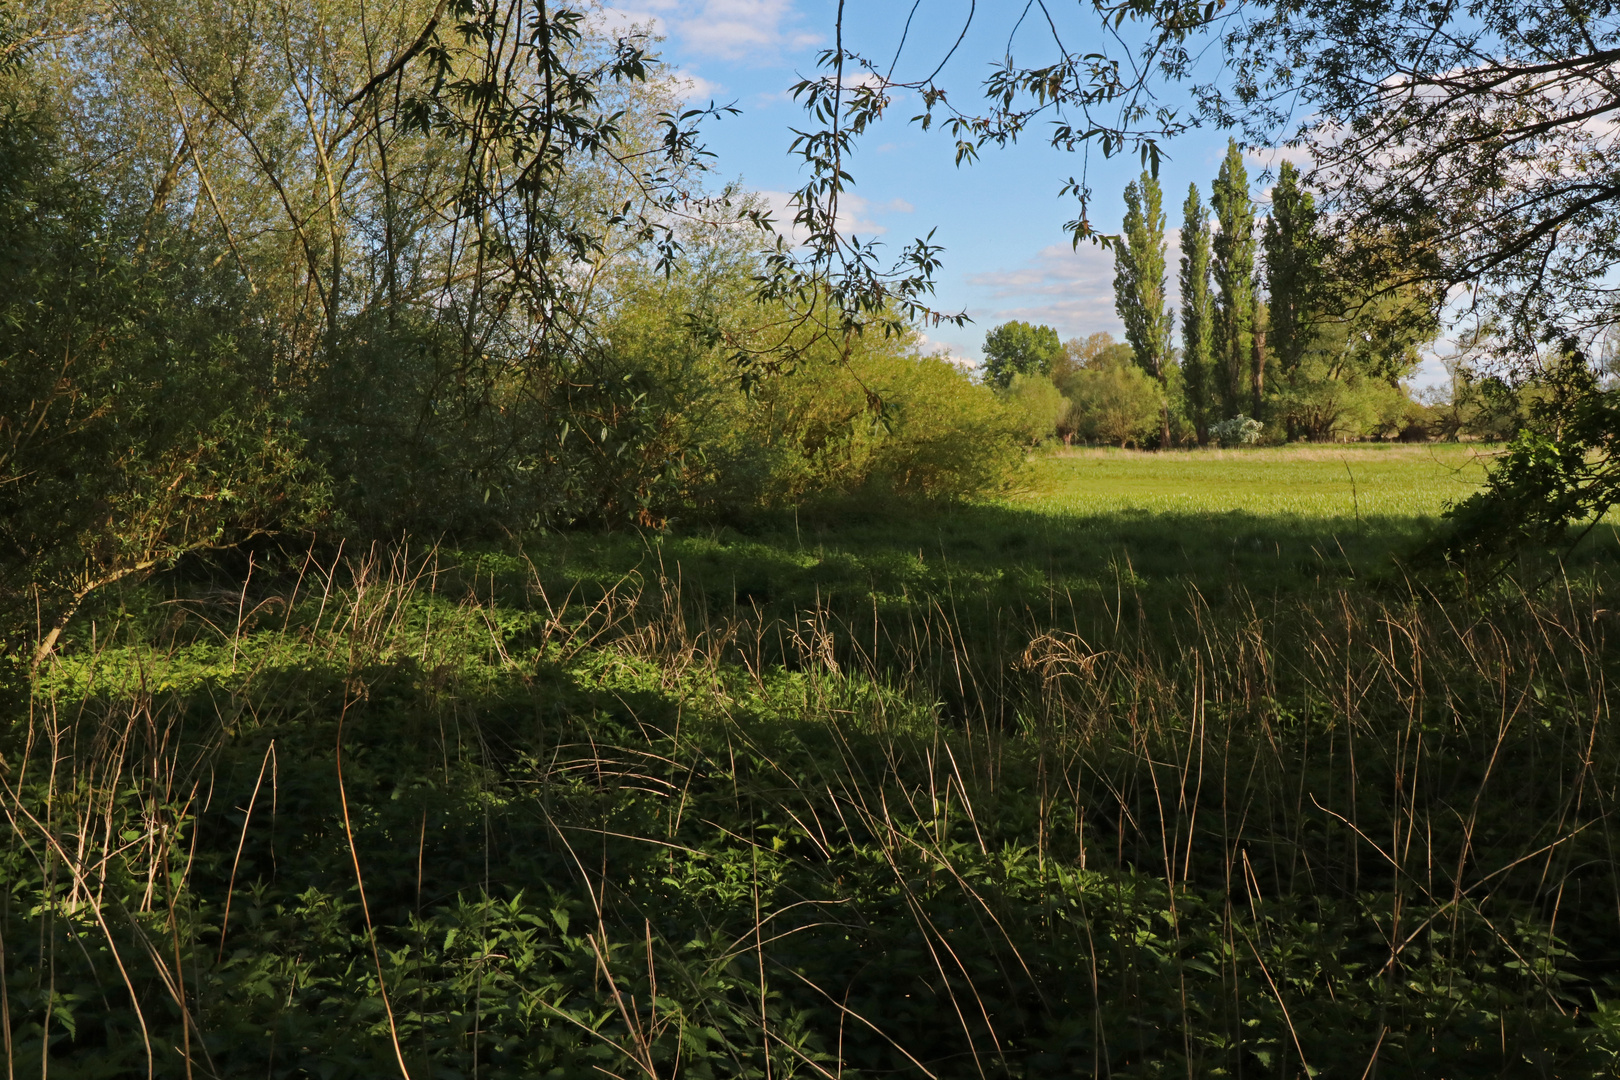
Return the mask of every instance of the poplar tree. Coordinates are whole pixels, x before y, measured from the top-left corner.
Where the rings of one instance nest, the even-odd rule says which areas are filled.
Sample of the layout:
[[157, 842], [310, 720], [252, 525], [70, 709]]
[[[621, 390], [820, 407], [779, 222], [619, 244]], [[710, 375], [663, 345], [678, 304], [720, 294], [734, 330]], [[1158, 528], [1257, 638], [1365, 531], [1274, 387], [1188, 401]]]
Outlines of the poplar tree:
[[1125, 335], [1138, 365], [1159, 383], [1161, 394], [1161, 448], [1170, 446], [1168, 391], [1168, 371], [1172, 339], [1173, 315], [1166, 306], [1166, 248], [1161, 188], [1156, 178], [1145, 170], [1139, 179], [1128, 184], [1124, 193], [1126, 207], [1122, 243], [1116, 247], [1116, 275], [1114, 283], [1117, 312], [1125, 325]]
[[1290, 162], [1283, 162], [1272, 195], [1272, 210], [1264, 225], [1263, 240], [1270, 319], [1269, 345], [1285, 378], [1296, 372], [1309, 341], [1311, 324], [1315, 316], [1322, 282], [1322, 245], [1317, 230], [1317, 215], [1312, 194], [1300, 187], [1298, 169]]
[[1255, 384], [1254, 324], [1256, 315], [1254, 212], [1246, 169], [1238, 143], [1232, 139], [1213, 187], [1212, 202], [1219, 228], [1212, 241], [1212, 275], [1218, 292], [1214, 306], [1213, 365], [1215, 396], [1226, 419], [1243, 410], [1245, 383]]
[[1182, 369], [1188, 411], [1201, 445], [1207, 440], [1211, 390], [1211, 359], [1212, 307], [1210, 288], [1211, 237], [1207, 211], [1195, 182], [1189, 186], [1180, 241], [1181, 252], [1179, 281], [1182, 313]]

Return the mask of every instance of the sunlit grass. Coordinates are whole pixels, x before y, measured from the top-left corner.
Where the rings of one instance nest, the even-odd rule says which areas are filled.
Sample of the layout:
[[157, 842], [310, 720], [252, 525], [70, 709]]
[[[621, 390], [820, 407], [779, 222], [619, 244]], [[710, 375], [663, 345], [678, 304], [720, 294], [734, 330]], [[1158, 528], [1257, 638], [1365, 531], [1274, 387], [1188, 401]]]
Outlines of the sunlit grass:
[[1488, 464], [1500, 447], [1477, 444], [1297, 446], [1244, 450], [1204, 450], [1160, 454], [1112, 449], [1064, 449], [1035, 457], [1026, 489], [1007, 501], [1011, 505], [1060, 518], [1143, 511], [1178, 514], [1215, 514], [1236, 511], [1265, 516], [1297, 516], [1317, 519], [1383, 517], [1433, 518], [1480, 486]]

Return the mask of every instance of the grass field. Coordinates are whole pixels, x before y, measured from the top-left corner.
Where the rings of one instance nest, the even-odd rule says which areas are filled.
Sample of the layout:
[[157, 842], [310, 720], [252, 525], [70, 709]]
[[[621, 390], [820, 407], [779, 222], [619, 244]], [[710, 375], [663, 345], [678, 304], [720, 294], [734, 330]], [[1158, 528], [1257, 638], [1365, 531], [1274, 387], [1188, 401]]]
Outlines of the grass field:
[[1432, 518], [1479, 487], [1489, 460], [1500, 448], [1481, 444], [1356, 444], [1341, 446], [1208, 450], [1154, 454], [1108, 449], [1057, 450], [1034, 459], [1029, 492], [1014, 502], [1055, 517], [1081, 517], [1108, 513], [1141, 512], [1178, 515], [1238, 512], [1256, 515], [1352, 521], [1369, 518]]
[[1247, 594], [1313, 590], [1362, 577], [1400, 576], [1398, 561], [1417, 549], [1449, 503], [1477, 489], [1492, 448], [1454, 445], [1314, 447], [1158, 454], [1113, 450], [1064, 450], [1036, 455], [1018, 491], [996, 502], [952, 507], [846, 505], [800, 520], [793, 516], [762, 519], [742, 527], [678, 529], [670, 535], [554, 535], [525, 548], [553, 585], [586, 580], [605, 587], [629, 573], [664, 572], [726, 609], [733, 602], [778, 605], [783, 611], [890, 602], [906, 607], [909, 597], [951, 595], [960, 603], [970, 598], [999, 610], [1051, 607], [1054, 593], [1068, 601], [1117, 596], [1122, 587], [1148, 598], [1178, 604], [1190, 585], [1215, 598], [1234, 589]]
[[1481, 466], [1459, 447], [1351, 447], [1156, 455], [1080, 450], [1036, 458], [1027, 489], [991, 505], [861, 506], [655, 534], [548, 533], [479, 546], [295, 551], [194, 567], [102, 599], [33, 686], [17, 683], [0, 751], [8, 843], [0, 848], [0, 1006], [8, 1064], [25, 1076], [511, 1077], [1346, 1078], [1615, 1075], [1620, 1052], [1620, 890], [1615, 877], [1620, 740], [1612, 722], [1613, 531], [1590, 542], [1576, 573], [1535, 592], [1407, 576], [1401, 562]]

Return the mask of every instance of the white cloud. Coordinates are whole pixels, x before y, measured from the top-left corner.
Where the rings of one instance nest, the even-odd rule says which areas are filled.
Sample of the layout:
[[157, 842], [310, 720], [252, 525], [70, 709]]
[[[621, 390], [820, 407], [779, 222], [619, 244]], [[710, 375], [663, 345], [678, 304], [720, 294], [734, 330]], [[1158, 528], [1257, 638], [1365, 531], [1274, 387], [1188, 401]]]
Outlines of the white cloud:
[[702, 104], [722, 96], [725, 89], [723, 85], [704, 78], [698, 74], [688, 71], [681, 71], [671, 75], [670, 84], [682, 102]]
[[822, 37], [803, 28], [793, 0], [632, 0], [634, 7], [604, 7], [597, 16], [611, 33], [633, 28], [650, 31], [654, 36], [678, 38], [687, 53], [761, 65], [777, 64], [785, 53], [793, 53], [820, 44]]
[[1269, 170], [1274, 172], [1286, 161], [1291, 162], [1303, 172], [1309, 172], [1316, 164], [1309, 146], [1277, 146], [1275, 147], [1251, 147], [1246, 150], [1244, 155], [1251, 165], [1258, 166], [1260, 170]]
[[951, 363], [966, 370], [978, 366], [979, 361], [971, 356], [965, 355], [957, 344], [934, 337], [925, 332], [919, 332], [918, 339], [919, 350], [925, 355], [938, 353]]
[[[1016, 320], [1053, 326], [1064, 340], [1105, 331], [1122, 338], [1124, 331], [1114, 306], [1114, 253], [1099, 246], [1083, 245], [1077, 249], [1061, 244], [1047, 247], [1017, 269], [970, 274], [964, 280], [976, 295], [969, 309], [980, 334], [999, 323]], [[1166, 233], [1166, 304], [1179, 320], [1179, 228]], [[955, 348], [978, 355], [978, 344], [968, 345], [957, 330]]]
[[663, 37], [668, 33], [663, 19], [656, 11], [668, 6], [655, 1], [649, 3], [644, 1], [642, 7], [631, 9], [606, 7], [596, 13], [592, 23], [609, 35], [625, 35], [635, 32], [646, 33], [656, 37]]
[[796, 25], [799, 17], [791, 0], [687, 0], [673, 7], [668, 19], [674, 33], [689, 51], [728, 60], [767, 64], [776, 62], [782, 53], [795, 52], [819, 43], [820, 38]]
[[988, 299], [1002, 303], [976, 304], [969, 310], [978, 324], [988, 327], [1013, 319], [1053, 326], [1065, 338], [1103, 331], [1121, 334], [1121, 326], [1114, 310], [1113, 285], [1114, 268], [1112, 253], [1091, 245], [1083, 245], [1077, 249], [1062, 244], [1046, 247], [1019, 269], [968, 274], [966, 284]]
[[[839, 227], [845, 235], [867, 240], [886, 234], [890, 229], [877, 220], [875, 216], [914, 212], [914, 206], [900, 197], [881, 202], [875, 202], [857, 193], [845, 191], [840, 197], [839, 210]], [[794, 244], [803, 243], [806, 237], [804, 230], [792, 224], [797, 209], [789, 193], [780, 191], [764, 191], [757, 193], [764, 199], [779, 232], [785, 233]]]

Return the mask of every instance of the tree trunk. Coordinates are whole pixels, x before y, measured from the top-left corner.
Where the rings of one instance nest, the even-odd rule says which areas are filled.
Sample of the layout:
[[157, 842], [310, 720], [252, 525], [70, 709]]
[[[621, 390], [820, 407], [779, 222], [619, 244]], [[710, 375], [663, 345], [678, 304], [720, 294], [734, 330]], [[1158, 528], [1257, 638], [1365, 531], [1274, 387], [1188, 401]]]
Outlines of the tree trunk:
[[1265, 367], [1266, 363], [1266, 331], [1257, 328], [1253, 335], [1253, 356], [1252, 379], [1253, 409], [1252, 416], [1258, 420], [1262, 418]]
[[1167, 361], [1161, 361], [1158, 366], [1157, 377], [1161, 387], [1161, 436], [1160, 451], [1171, 449], [1170, 415], [1169, 410]]

